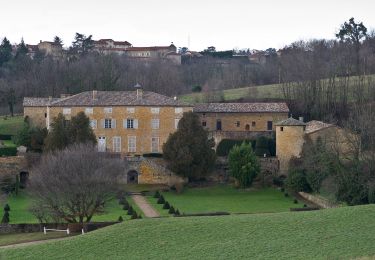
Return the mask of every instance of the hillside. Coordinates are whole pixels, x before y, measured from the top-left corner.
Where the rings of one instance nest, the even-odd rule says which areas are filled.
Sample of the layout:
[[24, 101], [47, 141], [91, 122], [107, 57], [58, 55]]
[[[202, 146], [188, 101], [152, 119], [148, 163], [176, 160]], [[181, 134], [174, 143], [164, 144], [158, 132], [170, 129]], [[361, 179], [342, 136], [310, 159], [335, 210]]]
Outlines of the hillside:
[[[220, 101], [224, 98], [225, 101], [237, 100], [242, 98], [251, 100], [278, 99], [284, 99], [282, 84], [271, 84], [269, 85], [263, 85], [239, 88], [230, 89], [226, 89], [222, 91], [213, 91], [206, 93], [196, 93], [188, 94], [180, 96], [180, 99], [186, 102], [193, 103], [205, 102], [205, 98], [206, 100], [208, 95], [210, 99], [216, 102]], [[364, 77], [353, 76], [349, 78], [349, 85], [348, 95], [349, 99], [351, 99], [358, 94], [358, 86], [359, 82], [369, 84], [370, 87], [365, 87], [364, 91], [366, 92], [372, 93], [373, 89], [370, 90], [369, 88], [373, 88], [373, 82], [375, 78], [375, 75], [368, 75]], [[338, 86], [347, 80], [345, 78], [336, 78], [335, 83]], [[328, 79], [322, 79], [322, 84], [328, 85], [329, 81]], [[322, 90], [327, 92], [327, 87], [325, 86]], [[340, 91], [335, 94], [339, 95]], [[295, 85], [294, 87], [300, 87]]]
[[375, 255], [375, 222], [373, 217], [375, 213], [375, 204], [365, 206], [349, 207], [311, 212], [241, 215], [214, 217], [169, 218], [161, 219], [144, 219], [126, 222], [66, 240], [53, 242], [14, 249], [3, 249], [0, 253], [0, 258], [5, 259], [148, 259], [274, 259], [347, 259], [358, 257]]

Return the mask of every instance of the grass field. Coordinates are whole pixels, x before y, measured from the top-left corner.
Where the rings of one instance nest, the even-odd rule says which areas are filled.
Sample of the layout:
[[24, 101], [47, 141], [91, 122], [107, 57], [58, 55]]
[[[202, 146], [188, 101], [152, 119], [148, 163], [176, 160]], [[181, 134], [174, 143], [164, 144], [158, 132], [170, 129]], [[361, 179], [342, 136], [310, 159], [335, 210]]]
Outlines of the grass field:
[[[225, 101], [237, 100], [241, 98], [254, 99], [283, 99], [284, 97], [282, 90], [282, 84], [272, 84], [268, 85], [265, 85], [246, 87], [230, 89], [223, 90], [223, 95]], [[367, 75], [367, 76], [360, 78], [358, 76], [354, 76], [349, 78], [349, 88], [348, 95], [350, 100], [357, 92], [356, 86], [358, 82], [363, 79], [366, 82], [372, 83], [375, 79], [375, 75]], [[205, 93], [193, 93], [180, 96], [180, 99], [186, 102], [191, 103], [197, 103], [206, 102], [204, 97]], [[217, 100], [213, 101], [220, 101], [221, 92], [211, 92], [210, 96]], [[346, 79], [343, 78], [336, 78], [337, 83]], [[324, 79], [321, 81], [327, 82], [329, 81]]]
[[[219, 186], [200, 188], [186, 188], [183, 193], [179, 194], [172, 192], [164, 192], [162, 193], [165, 198], [175, 209], [179, 209], [180, 213], [202, 213], [223, 211], [231, 213], [256, 213], [289, 211], [290, 208], [298, 207], [302, 207], [302, 203], [296, 204], [293, 203], [293, 198], [289, 197], [285, 197], [283, 193], [275, 189], [271, 188], [256, 190], [239, 190], [226, 185], [219, 185]], [[148, 201], [154, 205], [156, 204], [155, 208], [164, 214], [167, 210], [161, 210], [161, 206], [156, 203], [156, 199], [148, 196]]]
[[368, 205], [324, 210], [311, 212], [238, 215], [215, 217], [190, 217], [131, 220], [67, 240], [59, 241], [52, 241], [47, 243], [14, 249], [6, 249], [0, 250], [0, 258], [7, 259], [153, 259], [351, 259], [359, 257], [375, 255], [375, 223], [374, 219], [375, 211], [375, 205]]
[[[21, 191], [17, 196], [13, 195], [9, 196], [6, 203], [8, 203], [11, 209], [10, 213], [10, 224], [25, 223], [38, 223], [38, 221], [28, 210], [32, 203], [32, 199], [27, 195], [25, 191]], [[117, 199], [114, 199], [107, 204], [105, 208], [105, 213], [100, 214], [93, 217], [92, 221], [98, 222], [113, 221], [117, 221], [120, 215], [125, 220], [131, 217], [126, 214], [128, 211], [123, 210]], [[135, 204], [132, 199], [128, 198], [128, 201], [133, 207], [136, 210], [137, 214], [141, 214], [143, 218], [143, 214], [139, 208]], [[1, 205], [0, 216], [4, 215], [3, 214], [3, 205]]]
[[24, 120], [23, 116], [17, 116], [13, 117], [7, 117], [7, 119], [4, 118], [6, 117], [0, 117], [0, 134], [9, 135], [15, 135], [24, 125]]
[[[46, 235], [42, 232], [37, 232], [33, 233], [26, 233], [6, 234], [1, 234], [0, 237], [0, 246], [15, 244], [34, 241], [46, 240], [50, 239], [68, 237], [67, 233], [61, 232], [48, 232]], [[74, 234], [73, 234], [69, 236], [76, 235]]]

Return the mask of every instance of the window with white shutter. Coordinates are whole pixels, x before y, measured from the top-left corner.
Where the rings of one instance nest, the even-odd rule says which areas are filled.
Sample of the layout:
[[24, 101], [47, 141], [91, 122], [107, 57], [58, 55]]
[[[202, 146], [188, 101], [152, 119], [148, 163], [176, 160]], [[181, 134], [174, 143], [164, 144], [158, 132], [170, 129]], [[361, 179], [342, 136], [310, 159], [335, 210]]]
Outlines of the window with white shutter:
[[151, 140], [151, 152], [154, 153], [158, 153], [159, 151], [159, 137], [152, 137]]
[[97, 127], [97, 120], [90, 120], [90, 126], [92, 129], [96, 129]]
[[152, 107], [151, 109], [151, 113], [154, 114], [159, 114], [160, 112], [160, 108], [158, 107]]
[[63, 115], [70, 115], [71, 113], [71, 108], [63, 108]]
[[177, 118], [175, 120], [175, 129], [178, 129], [178, 124], [180, 120], [181, 119]]
[[135, 108], [133, 107], [128, 107], [127, 109], [127, 113], [135, 113]]
[[134, 127], [134, 119], [127, 119], [126, 122], [126, 128], [129, 129], [133, 129]]
[[117, 136], [116, 136], [112, 138], [113, 144], [113, 152], [117, 152], [117, 153], [121, 152], [121, 137]]
[[176, 107], [175, 110], [175, 114], [181, 114], [183, 111], [184, 110], [180, 107]]
[[134, 153], [135, 151], [136, 153], [136, 136], [128, 136], [128, 152]]
[[134, 125], [134, 129], [138, 129], [138, 119], [134, 119], [133, 123]]
[[113, 128], [112, 127], [112, 119], [104, 119], [104, 128], [107, 129]]
[[85, 114], [88, 115], [93, 114], [93, 108], [92, 107], [88, 107], [86, 108], [85, 109]]
[[104, 113], [112, 113], [112, 107], [105, 107], [104, 109]]
[[160, 125], [160, 120], [158, 119], [152, 119], [151, 122], [151, 128], [154, 129], [159, 129]]

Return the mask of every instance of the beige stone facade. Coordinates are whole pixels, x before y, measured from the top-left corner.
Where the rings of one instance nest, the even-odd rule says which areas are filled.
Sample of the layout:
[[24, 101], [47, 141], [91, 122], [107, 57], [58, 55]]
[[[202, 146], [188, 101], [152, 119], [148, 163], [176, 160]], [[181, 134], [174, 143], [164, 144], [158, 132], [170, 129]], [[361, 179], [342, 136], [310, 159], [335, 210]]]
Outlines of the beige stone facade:
[[41, 106], [39, 107], [24, 107], [24, 117], [29, 119], [31, 126], [40, 127], [45, 128], [43, 127], [47, 127], [46, 123], [47, 111], [47, 107], [45, 106]]

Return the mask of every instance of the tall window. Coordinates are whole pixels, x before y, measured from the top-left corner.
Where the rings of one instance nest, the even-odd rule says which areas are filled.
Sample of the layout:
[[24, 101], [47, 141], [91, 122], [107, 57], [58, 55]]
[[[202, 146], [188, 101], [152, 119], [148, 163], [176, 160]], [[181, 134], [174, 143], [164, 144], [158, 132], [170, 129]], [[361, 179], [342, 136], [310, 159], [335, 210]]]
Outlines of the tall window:
[[63, 115], [70, 115], [71, 113], [71, 108], [63, 108]]
[[97, 127], [97, 120], [90, 120], [90, 126], [92, 129], [96, 129]]
[[151, 142], [151, 152], [156, 153], [160, 152], [159, 151], [159, 137], [152, 137]]
[[159, 114], [160, 112], [160, 108], [158, 107], [152, 107], [151, 109], [151, 113], [154, 114]]
[[136, 152], [136, 136], [128, 136], [128, 152], [132, 152], [132, 153]]
[[151, 128], [154, 129], [159, 129], [160, 124], [160, 120], [158, 119], [152, 119], [151, 122]]
[[86, 115], [93, 114], [93, 108], [92, 107], [88, 107], [86, 108], [85, 109], [85, 113]]
[[273, 129], [273, 125], [272, 121], [267, 121], [267, 130], [271, 131]]
[[134, 120], [132, 119], [127, 119], [126, 128], [131, 129], [135, 128], [134, 127]]
[[113, 152], [121, 152], [121, 138], [122, 137], [116, 136], [112, 138], [113, 142]]

